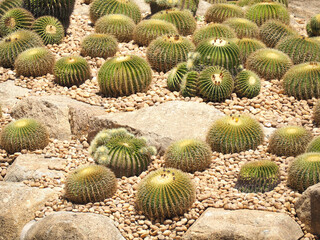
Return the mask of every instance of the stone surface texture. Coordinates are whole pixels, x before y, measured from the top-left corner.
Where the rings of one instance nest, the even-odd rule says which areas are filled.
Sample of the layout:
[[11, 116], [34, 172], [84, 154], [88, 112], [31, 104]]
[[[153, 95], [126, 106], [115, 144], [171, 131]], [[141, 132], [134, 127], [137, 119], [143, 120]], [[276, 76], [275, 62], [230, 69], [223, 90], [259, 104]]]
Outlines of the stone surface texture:
[[[14, 81], [10, 80], [8, 80], [8, 81], [0, 83], [0, 102], [3, 108], [4, 107], [11, 108], [15, 103], [19, 101], [18, 97], [22, 97], [28, 94], [29, 90], [25, 88], [18, 86], [15, 85]], [[0, 77], [1, 79], [1, 75], [0, 73]]]

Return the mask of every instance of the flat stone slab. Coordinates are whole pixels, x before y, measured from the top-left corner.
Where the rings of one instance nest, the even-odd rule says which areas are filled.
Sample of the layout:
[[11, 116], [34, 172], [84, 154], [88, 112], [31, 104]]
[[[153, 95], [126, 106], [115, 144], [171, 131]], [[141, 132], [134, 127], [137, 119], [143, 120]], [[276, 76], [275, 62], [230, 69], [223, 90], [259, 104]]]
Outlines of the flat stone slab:
[[63, 168], [66, 162], [64, 159], [52, 158], [46, 158], [42, 155], [32, 154], [24, 154], [17, 157], [11, 166], [7, 169], [7, 173], [3, 181], [14, 182], [21, 182], [25, 180], [34, 179], [40, 179], [44, 176], [51, 178], [60, 177], [64, 177], [64, 173]]
[[19, 101], [18, 97], [22, 97], [29, 93], [29, 90], [25, 88], [18, 86], [15, 85], [13, 80], [8, 80], [5, 82], [0, 83], [0, 103], [3, 107], [10, 108], [17, 102]]
[[204, 103], [177, 101], [171, 101], [159, 105], [140, 109], [133, 112], [115, 113], [111, 113], [100, 116], [93, 117], [90, 122], [89, 132], [88, 136], [89, 142], [101, 130], [105, 128], [114, 128], [123, 127], [127, 129], [131, 132], [139, 136], [144, 136], [148, 140], [149, 144], [156, 146], [161, 153], [163, 151], [169, 146], [171, 142], [182, 139], [189, 138], [195, 138], [205, 140], [209, 128], [213, 122], [223, 116], [225, 115], [215, 108]]
[[200, 240], [223, 240], [227, 239], [248, 240], [297, 240], [303, 237], [303, 233], [299, 225], [291, 218], [287, 214], [281, 213], [276, 213], [264, 211], [252, 210], [228, 210], [208, 208], [201, 216], [188, 230], [185, 234], [182, 239], [187, 240], [191, 240], [195, 239]]

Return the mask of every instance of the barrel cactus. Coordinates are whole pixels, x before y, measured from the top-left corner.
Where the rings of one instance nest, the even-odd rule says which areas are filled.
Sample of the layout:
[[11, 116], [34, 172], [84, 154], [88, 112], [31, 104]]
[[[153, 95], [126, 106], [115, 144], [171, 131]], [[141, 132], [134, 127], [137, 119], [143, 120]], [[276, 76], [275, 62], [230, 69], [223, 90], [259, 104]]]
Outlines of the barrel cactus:
[[257, 3], [268, 2], [273, 2], [280, 3], [287, 7], [288, 7], [288, 1], [290, 0], [249, 0], [249, 5], [252, 5]]
[[180, 170], [172, 168], [161, 168], [150, 173], [139, 183], [136, 196], [136, 203], [137, 209], [142, 211], [148, 218], [166, 219], [184, 214], [191, 207], [195, 200], [196, 193], [194, 184], [188, 175]]
[[85, 82], [85, 81], [91, 77], [91, 72], [90, 67], [86, 60], [83, 58], [79, 56], [68, 56], [60, 59], [55, 63], [54, 70], [54, 74], [55, 78], [54, 81], [58, 84], [62, 86], [70, 87], [74, 85], [78, 86]]
[[256, 161], [250, 162], [245, 164], [241, 167], [236, 185], [237, 189], [242, 192], [265, 192], [273, 190], [280, 182], [280, 173], [279, 168], [277, 164], [271, 161], [267, 160]]
[[235, 18], [240, 18], [244, 16], [244, 13], [241, 7], [235, 5], [229, 4], [212, 4], [207, 10], [205, 14], [205, 21], [208, 22], [216, 22], [221, 23], [225, 21], [227, 19], [237, 17]]
[[111, 198], [115, 193], [117, 189], [117, 181], [114, 173], [108, 168], [104, 166], [98, 165], [89, 165], [80, 167], [69, 173], [66, 178], [65, 191], [65, 197], [71, 201], [75, 203], [84, 204], [91, 202], [103, 202], [107, 198]]
[[263, 142], [264, 136], [263, 129], [257, 120], [247, 115], [231, 116], [233, 115], [223, 117], [215, 121], [209, 130], [207, 136], [207, 143], [211, 146], [212, 150], [226, 154], [227, 153], [236, 153], [250, 149], [254, 150]]
[[261, 86], [261, 80], [258, 75], [253, 72], [249, 70], [243, 70], [236, 76], [235, 81], [235, 86], [234, 91], [237, 95], [239, 97], [244, 97], [251, 98], [255, 97], [260, 94]]
[[293, 64], [292, 61], [288, 55], [278, 50], [268, 48], [264, 48], [256, 51], [250, 55], [247, 59], [246, 64], [246, 68], [255, 72], [261, 77], [267, 80], [276, 79], [281, 79], [283, 76], [290, 68]]
[[247, 19], [243, 18], [230, 18], [225, 21], [222, 23], [227, 25], [233, 29], [237, 35], [238, 38], [258, 38], [259, 34], [259, 27], [253, 22]]
[[296, 157], [290, 165], [288, 171], [288, 184], [291, 188], [300, 192], [301, 192], [305, 191], [308, 187], [318, 183], [320, 182], [320, 153], [318, 152], [311, 152], [309, 153], [305, 153]]
[[183, 97], [194, 97], [197, 95], [198, 89], [198, 81], [199, 73], [196, 71], [191, 71], [187, 73], [186, 73], [181, 82], [180, 88], [180, 92]]
[[51, 44], [60, 44], [64, 36], [64, 29], [62, 24], [57, 18], [50, 16], [42, 16], [37, 19], [33, 22], [32, 29], [35, 32], [40, 36], [43, 41], [44, 45]]
[[123, 56], [115, 57], [106, 61], [99, 70], [98, 75], [98, 82], [101, 92], [107, 96], [115, 97], [128, 95], [136, 93], [145, 91], [149, 86], [151, 82], [152, 78], [152, 71], [149, 65], [145, 60], [140, 57], [132, 55]]
[[26, 50], [20, 54], [18, 56], [16, 60], [15, 61], [14, 67], [18, 76], [22, 75], [26, 77], [33, 76], [33, 77], [42, 76], [53, 72], [53, 68], [55, 63], [55, 57], [53, 53], [51, 51], [46, 48], [42, 47], [39, 47], [35, 48], [31, 48]]
[[169, 90], [172, 91], [180, 91], [180, 85], [184, 76], [186, 75], [188, 71], [186, 62], [181, 62], [183, 63], [180, 63], [170, 71], [167, 80], [167, 85]]
[[151, 14], [153, 15], [160, 11], [169, 9], [175, 7], [177, 7], [179, 0], [145, 0], [146, 3], [150, 5]]
[[94, 33], [89, 35], [88, 35], [82, 40], [81, 45], [81, 55], [84, 56], [96, 57], [107, 58], [115, 55], [118, 49], [118, 43], [116, 39], [116, 38], [111, 35], [105, 34]]
[[314, 122], [317, 123], [315, 124], [319, 126], [320, 124], [320, 100], [318, 100], [315, 104], [313, 111], [313, 116]]
[[0, 2], [0, 17], [1, 19], [2, 15], [8, 11], [13, 8], [17, 8], [22, 7], [23, 3], [23, 0], [3, 0], [1, 1]]
[[308, 144], [305, 152], [320, 152], [320, 138], [319, 136], [315, 138]]
[[132, 40], [133, 38], [133, 33], [136, 26], [134, 21], [129, 17], [122, 14], [109, 14], [111, 15], [106, 15], [99, 18], [96, 23], [95, 25], [95, 29], [96, 33], [110, 34], [115, 36], [119, 42], [128, 42]]
[[90, 152], [94, 159], [97, 163], [105, 166], [110, 168], [115, 174], [118, 177], [126, 176], [127, 177], [132, 176], [136, 176], [147, 169], [148, 166], [151, 161], [151, 156], [156, 154], [156, 150], [154, 147], [148, 146], [144, 138], [138, 138], [133, 135], [123, 128], [117, 129], [105, 129], [99, 132], [91, 143], [90, 148]]
[[26, 149], [31, 151], [44, 148], [48, 145], [49, 141], [49, 137], [48, 132], [45, 126], [41, 123], [34, 119], [28, 118], [24, 118], [12, 122], [5, 126], [2, 130], [0, 134], [0, 146], [10, 154], [12, 154], [16, 152], [20, 152], [21, 150]]
[[256, 39], [244, 38], [237, 40], [236, 43], [238, 45], [240, 53], [240, 58], [242, 63], [245, 64], [248, 57], [251, 54], [256, 51], [263, 48], [266, 48], [266, 45], [262, 42]]
[[308, 34], [310, 37], [313, 36], [320, 36], [320, 14], [316, 14], [318, 15], [313, 16], [310, 20], [307, 25]]

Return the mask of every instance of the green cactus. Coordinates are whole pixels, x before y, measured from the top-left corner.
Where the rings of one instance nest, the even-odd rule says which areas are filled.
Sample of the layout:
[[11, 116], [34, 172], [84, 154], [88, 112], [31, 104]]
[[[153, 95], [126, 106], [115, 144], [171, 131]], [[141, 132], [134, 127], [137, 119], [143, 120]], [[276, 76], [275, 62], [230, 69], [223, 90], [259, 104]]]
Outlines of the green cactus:
[[320, 152], [320, 138], [319, 136], [315, 138], [310, 142], [309, 143], [306, 148], [306, 151], [304, 152]]
[[196, 21], [190, 12], [191, 11], [185, 10], [179, 10], [174, 8], [172, 9], [164, 10], [157, 13], [152, 16], [152, 19], [158, 19], [166, 21], [171, 23], [176, 26], [177, 29], [179, 33], [180, 34], [184, 36], [193, 34], [196, 28]]
[[191, 41], [184, 37], [177, 35], [165, 35], [159, 37], [155, 40], [151, 42], [147, 50], [147, 57], [148, 61], [154, 70], [161, 72], [166, 72], [170, 70], [179, 63], [186, 61], [189, 53], [195, 50], [195, 46]]
[[227, 25], [234, 30], [238, 38], [257, 38], [259, 35], [259, 27], [253, 22], [244, 18], [230, 18], [223, 22], [223, 24]]
[[42, 16], [48, 16], [46, 15], [52, 16], [58, 19], [62, 24], [65, 30], [66, 31], [70, 24], [70, 17], [74, 9], [75, 4], [75, 0], [24, 0], [24, 8], [28, 10], [33, 14], [35, 18], [38, 18]]
[[197, 95], [198, 89], [198, 81], [199, 73], [195, 71], [191, 71], [187, 73], [186, 73], [181, 82], [180, 88], [180, 92], [183, 97], [194, 97]]
[[198, 81], [198, 85], [199, 91], [202, 96], [206, 98], [210, 101], [216, 102], [220, 102], [223, 101], [230, 96], [234, 88], [234, 82], [231, 75], [229, 71], [228, 71], [222, 67], [218, 66], [213, 66], [207, 68], [200, 73]]
[[209, 39], [216, 38], [233, 39], [237, 37], [236, 34], [232, 28], [223, 24], [217, 23], [209, 23], [209, 24], [196, 30], [193, 35], [192, 38], [195, 45], [198, 45], [201, 41]]
[[139, 183], [136, 198], [136, 203], [137, 209], [142, 211], [144, 215], [150, 218], [164, 219], [182, 215], [191, 207], [195, 200], [196, 193], [194, 184], [188, 175], [180, 170], [172, 168], [161, 168], [150, 173]]
[[313, 111], [313, 117], [314, 121], [318, 127], [320, 124], [320, 100], [319, 100], [315, 103]]
[[283, 76], [290, 68], [293, 64], [292, 61], [288, 55], [280, 51], [273, 49], [268, 48], [264, 48], [256, 51], [249, 56], [246, 62], [246, 68], [255, 72], [261, 77], [266, 80], [277, 79], [281, 79]]
[[90, 6], [90, 18], [93, 23], [94, 23], [101, 17], [105, 15], [114, 14], [122, 14], [127, 16], [131, 18], [135, 23], [136, 24], [140, 22], [141, 20], [141, 12], [137, 4], [131, 0], [94, 0]]
[[320, 14], [316, 14], [318, 15], [313, 16], [307, 24], [307, 30], [309, 37], [316, 36], [320, 36]]
[[284, 5], [279, 3], [271, 2], [264, 2], [262, 3], [258, 3], [250, 7], [246, 13], [246, 18], [254, 22], [259, 26], [272, 19], [277, 20], [286, 24], [289, 24], [290, 20], [290, 16], [288, 11]]
[[180, 85], [185, 74], [187, 74], [188, 70], [186, 62], [182, 62], [184, 63], [180, 63], [170, 71], [167, 80], [167, 85], [169, 90], [173, 92], [174, 91], [180, 91]]
[[312, 38], [308, 38], [299, 36], [288, 36], [280, 41], [276, 46], [277, 49], [285, 53], [292, 59], [294, 64], [296, 64], [313, 61], [320, 61], [320, 43]]
[[229, 18], [240, 18], [244, 16], [244, 13], [241, 7], [235, 5], [229, 4], [212, 4], [207, 10], [205, 14], [205, 21], [209, 23], [210, 22], [216, 22], [221, 23], [223, 22]]
[[15, 60], [18, 55], [24, 51], [29, 48], [38, 47], [42, 47], [43, 45], [41, 38], [35, 33], [29, 30], [17, 30], [17, 31], [10, 34], [4, 38], [0, 41], [0, 66], [8, 68], [13, 67], [14, 63]]
[[136, 26], [134, 22], [130, 17], [120, 14], [109, 14], [111, 15], [106, 15], [99, 18], [97, 21], [95, 25], [95, 30], [97, 33], [110, 34], [115, 36], [119, 42], [128, 42], [132, 40], [133, 38], [133, 33]]
[[91, 143], [89, 152], [90, 152], [96, 162], [110, 168], [116, 175], [118, 177], [126, 176], [127, 177], [132, 176], [136, 176], [147, 169], [148, 166], [151, 161], [151, 156], [156, 154], [156, 150], [154, 147], [148, 146], [144, 138], [138, 138], [133, 135], [123, 128], [117, 129], [105, 129], [99, 132]]
[[31, 26], [34, 20], [34, 18], [32, 14], [28, 11], [22, 8], [15, 8], [8, 10], [0, 19], [0, 36], [5, 36], [17, 30], [22, 29], [31, 29]]
[[213, 4], [226, 3], [227, 3], [227, 0], [204, 0], [207, 2]]
[[172, 1], [164, 0], [145, 0], [146, 3], [150, 5], [151, 15], [153, 15], [160, 11], [169, 9], [177, 6], [179, 1], [180, 0], [170, 0]]
[[180, 9], [186, 9], [192, 12], [193, 16], [195, 16], [198, 9], [199, 3], [201, 1], [197, 0], [179, 0], [178, 3], [179, 10]]
[[121, 56], [110, 59], [105, 62], [100, 69], [98, 73], [98, 82], [101, 92], [107, 96], [113, 97], [124, 96], [136, 93], [145, 91], [149, 86], [151, 82], [152, 78], [152, 71], [148, 63], [142, 58], [137, 56], [131, 55]]
[[1, 0], [0, 3], [0, 17], [1, 19], [2, 15], [8, 11], [13, 8], [17, 8], [22, 7], [23, 3], [23, 0]]
[[178, 31], [174, 25], [170, 23], [163, 20], [155, 19], [151, 19], [149, 20], [145, 20], [140, 22], [136, 27], [133, 34], [133, 38], [136, 43], [141, 46], [148, 46], [151, 42], [153, 40], [160, 36], [165, 35], [177, 35]]
[[255, 161], [244, 164], [241, 168], [239, 174], [237, 182], [235, 187], [242, 192], [267, 192], [273, 190], [280, 182], [280, 173], [279, 168], [277, 164], [271, 161], [267, 160], [262, 160], [258, 161]]
[[62, 58], [57, 61], [54, 67], [54, 74], [55, 78], [54, 81], [58, 84], [62, 86], [70, 87], [74, 85], [78, 86], [85, 82], [86, 80], [91, 78], [91, 72], [90, 67], [86, 60], [84, 58], [77, 56], [68, 56]]
[[248, 0], [250, 1], [249, 4], [250, 5], [257, 4], [255, 3], [269, 2], [273, 2], [280, 3], [284, 5], [286, 6], [284, 7], [288, 7], [288, 0]]
[[238, 46], [232, 41], [228, 41], [227, 39], [219, 38], [220, 39], [215, 38], [211, 38], [200, 42], [195, 50], [200, 54], [200, 59], [201, 63], [212, 66], [218, 65], [223, 67], [230, 71], [233, 75], [237, 74], [240, 63], [240, 51]]
[[311, 37], [311, 39], [312, 39], [319, 42], [320, 44], [320, 36], [316, 37]]
[[71, 201], [75, 203], [84, 204], [91, 202], [103, 202], [107, 198], [111, 198], [115, 193], [117, 189], [117, 181], [114, 173], [108, 168], [104, 166], [98, 165], [89, 165], [85, 166], [79, 167], [67, 175], [65, 187], [65, 197]]
[[240, 59], [243, 65], [244, 63], [244, 66], [246, 62], [248, 57], [251, 54], [256, 51], [263, 48], [266, 48], [266, 45], [262, 42], [256, 39], [244, 38], [237, 40], [236, 43], [238, 45], [240, 52]]
[[244, 7], [250, 5], [250, 1], [252, 0], [238, 0], [236, 4], [237, 5], [241, 7]]
[[320, 153], [318, 152], [312, 152], [308, 153], [305, 153], [296, 157], [296, 158], [290, 165], [288, 171], [288, 184], [291, 188], [300, 192], [301, 192], [305, 191], [308, 187], [318, 183], [320, 182]]
[[56, 18], [51, 16], [42, 16], [37, 19], [33, 22], [32, 29], [35, 32], [40, 36], [43, 41], [44, 45], [53, 44], [60, 44], [64, 36], [64, 30], [63, 26], [60, 21]]
[[313, 98], [313, 97], [318, 98], [320, 97], [320, 62], [310, 62], [308, 63], [304, 63], [297, 65], [293, 66], [283, 77], [283, 85], [285, 93], [290, 96], [293, 96], [298, 99], [305, 99], [305, 100]]
[[53, 72], [53, 68], [55, 63], [55, 57], [53, 53], [49, 50], [46, 48], [42, 47], [39, 47], [35, 48], [31, 48], [26, 50], [20, 54], [18, 56], [16, 60], [15, 61], [14, 67], [16, 71], [17, 76], [18, 76], [22, 75], [26, 77], [33, 76], [33, 77], [42, 76]]
[[49, 137], [47, 129], [41, 123], [34, 119], [28, 118], [24, 118], [12, 122], [5, 126], [0, 134], [0, 144], [3, 149], [7, 151], [7, 153], [12, 154], [16, 152], [21, 152], [21, 150], [26, 149], [31, 151], [44, 148], [48, 145], [49, 141]]
[[212, 150], [226, 154], [227, 153], [236, 153], [250, 149], [254, 150], [263, 142], [264, 136], [263, 129], [257, 120], [247, 115], [240, 115], [238, 116], [226, 116], [219, 119], [215, 121], [209, 130], [207, 137], [207, 143], [211, 146]]
[[311, 132], [302, 127], [298, 126], [287, 126], [276, 129], [270, 137], [268, 149], [269, 152], [279, 156], [296, 156], [306, 151], [307, 144], [311, 141], [313, 137]]
[[261, 88], [261, 80], [258, 75], [253, 72], [249, 70], [243, 70], [237, 76], [236, 75], [234, 92], [236, 93], [238, 97], [242, 97], [251, 98], [258, 96], [260, 92]]
[[88, 35], [82, 40], [81, 45], [81, 55], [83, 56], [98, 57], [105, 58], [111, 57], [115, 55], [118, 49], [118, 43], [115, 37], [111, 35], [105, 34], [94, 33], [89, 35]]
[[211, 160], [211, 150], [210, 146], [206, 143], [200, 140], [194, 139], [185, 139], [174, 142], [170, 145], [166, 151], [164, 156], [165, 166], [179, 169], [185, 172], [190, 172], [192, 173], [196, 171], [202, 171], [209, 167]]

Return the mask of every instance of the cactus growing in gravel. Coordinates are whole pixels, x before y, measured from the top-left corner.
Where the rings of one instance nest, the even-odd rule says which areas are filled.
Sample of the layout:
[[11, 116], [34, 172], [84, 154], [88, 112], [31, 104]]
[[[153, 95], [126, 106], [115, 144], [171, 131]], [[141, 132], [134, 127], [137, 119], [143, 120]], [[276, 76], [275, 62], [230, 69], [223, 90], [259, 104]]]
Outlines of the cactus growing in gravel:
[[294, 64], [297, 64], [312, 61], [319, 61], [320, 63], [320, 43], [312, 38], [308, 38], [299, 36], [288, 36], [280, 41], [276, 46], [277, 49], [285, 53], [292, 59]]
[[318, 183], [320, 182], [320, 153], [318, 152], [312, 152], [308, 153], [305, 153], [296, 157], [296, 158], [290, 165], [288, 171], [288, 184], [291, 188], [300, 192], [301, 192], [305, 191], [308, 187]]
[[0, 36], [5, 36], [19, 29], [30, 29], [34, 19], [33, 15], [28, 11], [22, 8], [13, 8], [6, 12], [0, 19]]
[[179, 169], [185, 172], [190, 172], [192, 173], [196, 171], [202, 171], [206, 169], [210, 165], [211, 161], [211, 150], [210, 146], [206, 143], [200, 140], [192, 139], [183, 139], [185, 140], [180, 140], [173, 143], [169, 146], [165, 153], [164, 158], [166, 167], [170, 167]]
[[183, 78], [188, 71], [187, 65], [186, 62], [182, 62], [184, 63], [180, 63], [170, 71], [167, 80], [167, 85], [169, 90], [172, 91], [179, 91], [180, 89], [180, 85]]
[[265, 44], [262, 42], [256, 39], [243, 38], [236, 41], [237, 46], [238, 45], [240, 53], [240, 58], [242, 63], [245, 64], [248, 57], [252, 53], [258, 50], [259, 49], [266, 48]]
[[283, 76], [290, 68], [293, 64], [292, 61], [288, 55], [280, 51], [273, 49], [268, 48], [264, 48], [256, 51], [250, 55], [247, 59], [246, 64], [246, 68], [255, 72], [261, 77], [267, 80], [276, 79], [281, 79]]
[[131, 18], [135, 23], [136, 24], [141, 21], [141, 12], [138, 5], [131, 0], [94, 0], [90, 6], [90, 18], [93, 23], [94, 23], [101, 17], [105, 15], [116, 14], [122, 14], [127, 16]]
[[49, 141], [49, 136], [46, 128], [41, 123], [34, 119], [24, 118], [25, 119], [20, 119], [12, 122], [5, 126], [0, 134], [0, 146], [10, 154], [17, 152], [19, 152], [23, 149], [31, 150], [32, 151], [38, 149], [42, 149], [48, 145]]
[[174, 9], [164, 10], [162, 11], [157, 13], [152, 16], [152, 19], [158, 19], [166, 21], [171, 23], [176, 26], [177, 29], [179, 33], [180, 34], [184, 36], [192, 34], [195, 31], [196, 27], [196, 21], [192, 15], [188, 10], [180, 10], [176, 9], [172, 8]]
[[320, 100], [318, 100], [315, 104], [313, 111], [313, 118], [315, 123], [319, 126], [320, 124]]
[[184, 214], [191, 207], [195, 200], [196, 193], [194, 184], [188, 175], [180, 170], [172, 168], [161, 168], [148, 174], [139, 184], [137, 189], [136, 202], [137, 209], [142, 211], [147, 217], [162, 219], [178, 216]]
[[315, 138], [308, 144], [308, 145], [305, 152], [320, 152], [320, 138], [319, 136]]
[[90, 165], [86, 166], [83, 166], [76, 169], [72, 172], [67, 175], [65, 187], [65, 197], [71, 201], [75, 203], [85, 204], [91, 202], [103, 202], [107, 198], [111, 198], [115, 193], [117, 189], [117, 181], [115, 175], [109, 168], [99, 165]]
[[110, 34], [115, 36], [119, 42], [128, 42], [132, 40], [133, 38], [133, 33], [136, 26], [134, 22], [130, 17], [120, 14], [111, 14], [109, 15], [105, 15], [98, 19], [95, 25], [95, 31], [98, 33]]
[[263, 129], [257, 120], [247, 115], [231, 116], [233, 115], [223, 117], [215, 121], [209, 130], [207, 136], [207, 142], [211, 147], [213, 151], [224, 153], [236, 153], [250, 149], [254, 150], [263, 142], [264, 136]]
[[39, 47], [43, 46], [43, 44], [41, 38], [35, 33], [29, 30], [19, 30], [10, 34], [0, 41], [0, 66], [7, 67], [7, 68], [12, 67], [17, 56], [28, 48]]
[[63, 26], [60, 21], [56, 18], [51, 16], [42, 16], [34, 21], [32, 26], [32, 30], [38, 34], [42, 39], [45, 45], [50, 44], [59, 44], [62, 40], [64, 36], [64, 30]]
[[288, 11], [285, 6], [279, 3], [271, 2], [264, 2], [262, 3], [258, 3], [250, 7], [246, 13], [246, 18], [254, 22], [259, 26], [272, 19], [277, 20], [286, 24], [289, 24], [290, 20], [290, 16]]
[[298, 99], [305, 99], [305, 100], [313, 98], [313, 97], [318, 98], [320, 97], [320, 62], [310, 62], [308, 63], [304, 63], [297, 65], [293, 66], [283, 77], [283, 85], [285, 93], [290, 96], [293, 96]]
[[144, 59], [137, 56], [131, 55], [125, 56], [119, 56], [108, 60], [103, 64], [98, 73], [98, 82], [101, 92], [107, 96], [115, 97], [128, 95], [136, 93], [145, 91], [149, 86], [151, 82], [152, 78], [152, 71], [148, 63]]
[[39, 47], [35, 48], [31, 48], [26, 50], [20, 54], [18, 56], [16, 60], [15, 61], [14, 67], [18, 76], [22, 75], [27, 77], [32, 76], [34, 77], [46, 75], [48, 73], [52, 73], [55, 62], [55, 57], [53, 53], [51, 51], [46, 48], [42, 47]]
[[180, 88], [180, 92], [183, 97], [195, 97], [198, 91], [198, 79], [199, 75], [198, 72], [194, 71], [189, 71], [191, 72], [186, 73], [181, 82]]
[[229, 71], [228, 71], [222, 67], [218, 66], [213, 66], [207, 68], [200, 73], [198, 81], [198, 88], [201, 95], [206, 98], [210, 101], [216, 102], [220, 102], [223, 101], [230, 96], [234, 88], [234, 82], [231, 75]]
[[163, 20], [155, 19], [151, 19], [149, 20], [145, 20], [140, 22], [136, 27], [133, 34], [133, 38], [134, 40], [138, 45], [147, 46], [151, 43], [151, 41], [162, 35], [177, 35], [178, 31], [174, 25], [170, 23]]
[[307, 30], [308, 34], [310, 37], [313, 36], [320, 36], [320, 14], [316, 14], [318, 15], [313, 16], [307, 24]]
[[155, 40], [151, 42], [147, 50], [147, 57], [148, 61], [152, 67], [154, 69], [159, 72], [166, 72], [170, 70], [179, 63], [186, 61], [189, 53], [195, 50], [195, 46], [191, 41], [186, 38], [179, 35], [166, 35], [159, 37]]
[[67, 56], [69, 57], [64, 57], [58, 60], [55, 65], [54, 68], [54, 74], [55, 78], [54, 81], [58, 84], [62, 86], [65, 86], [70, 87], [74, 85], [78, 86], [85, 82], [85, 81], [91, 77], [91, 72], [90, 67], [86, 60], [84, 58], [77, 56]]
[[81, 55], [84, 56], [96, 57], [107, 58], [115, 55], [118, 49], [118, 43], [115, 37], [111, 35], [105, 34], [94, 33], [89, 35], [88, 35], [82, 40], [81, 45]]
[[249, 70], [243, 70], [236, 76], [235, 81], [235, 86], [234, 91], [237, 95], [239, 97], [243, 97], [252, 98], [258, 95], [259, 95], [261, 88], [261, 80], [258, 75], [253, 72]]
[[237, 37], [236, 34], [232, 28], [223, 24], [217, 23], [209, 23], [209, 24], [196, 30], [193, 35], [192, 38], [194, 43], [197, 45], [202, 41], [208, 39], [217, 38], [232, 39]]
[[237, 17], [235, 18], [240, 18], [244, 16], [244, 13], [241, 7], [235, 5], [229, 4], [212, 4], [207, 10], [205, 14], [205, 21], [209, 23], [210, 22], [216, 22], [221, 23], [225, 21], [227, 19]]
[[214, 38], [210, 38], [199, 43], [196, 50], [200, 55], [200, 59], [201, 63], [212, 66], [218, 65], [223, 67], [230, 71], [234, 76], [238, 71], [240, 63], [240, 53], [239, 48], [233, 41], [229, 41], [225, 39], [220, 38], [218, 39]]
[[241, 167], [236, 186], [237, 189], [242, 192], [265, 192], [273, 190], [280, 182], [280, 173], [279, 168], [277, 164], [271, 161], [267, 160], [261, 160], [259, 161], [250, 162], [245, 164]]
[[286, 37], [290, 36], [294, 36], [297, 35], [297, 31], [292, 28], [289, 26], [281, 22], [274, 20], [270, 20], [263, 24], [260, 28], [260, 38], [268, 47], [273, 48], [275, 47], [278, 42]]
[[276, 129], [270, 137], [269, 142], [268, 151], [276, 155], [281, 156], [296, 156], [304, 152], [305, 152], [306, 148], [308, 144], [312, 139], [312, 133], [304, 128], [299, 126], [287, 126]]
[[151, 161], [151, 156], [156, 154], [156, 151], [154, 147], [148, 146], [145, 139], [136, 137], [125, 129], [120, 128], [118, 129], [105, 129], [98, 133], [92, 142], [90, 146], [90, 152], [93, 156], [96, 162], [105, 166], [111, 168], [117, 177], [128, 176], [126, 177], [137, 175], [146, 170], [148, 166]]
[[233, 29], [237, 35], [238, 38], [257, 38], [259, 35], [259, 29], [257, 25], [253, 22], [247, 19], [243, 18], [230, 18], [225, 21], [222, 23], [227, 25]]

